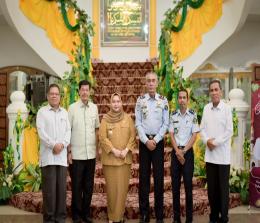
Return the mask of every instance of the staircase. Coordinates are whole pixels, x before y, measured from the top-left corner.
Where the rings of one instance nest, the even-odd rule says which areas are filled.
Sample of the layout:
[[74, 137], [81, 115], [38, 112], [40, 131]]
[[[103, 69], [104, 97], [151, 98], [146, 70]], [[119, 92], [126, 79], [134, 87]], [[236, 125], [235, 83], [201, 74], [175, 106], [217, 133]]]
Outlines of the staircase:
[[[93, 73], [96, 78], [97, 84], [93, 100], [98, 106], [100, 118], [107, 112], [109, 111], [109, 106], [111, 94], [115, 92], [121, 93], [124, 106], [124, 110], [134, 116], [135, 103], [138, 96], [145, 92], [145, 74], [153, 69], [153, 64], [149, 62], [143, 63], [103, 63], [93, 64]], [[138, 191], [139, 183], [139, 165], [138, 161], [139, 152], [137, 148], [133, 154], [133, 160], [130, 183], [129, 184], [129, 191], [126, 204], [125, 216], [129, 219], [134, 219], [139, 218]], [[92, 202], [92, 214], [94, 219], [107, 219], [107, 206], [105, 188], [105, 182], [100, 161], [98, 161], [96, 167], [94, 191]], [[207, 214], [209, 211], [207, 193], [204, 180], [197, 178], [193, 178], [193, 209], [195, 215], [200, 215]], [[170, 160], [171, 148], [166, 146], [165, 145], [164, 158], [164, 214], [165, 218], [172, 218], [172, 195], [171, 188], [170, 165]], [[24, 193], [15, 194], [9, 202], [14, 206], [28, 211], [37, 212], [41, 212], [42, 208], [42, 197], [41, 193]], [[70, 207], [71, 205], [71, 186], [70, 179], [68, 176], [67, 181], [67, 209], [69, 216], [71, 213]], [[154, 209], [154, 195], [153, 197], [154, 185], [151, 177], [150, 205], [151, 207], [151, 217], [155, 218]], [[230, 194], [230, 207], [234, 207], [240, 204], [239, 194]], [[185, 215], [185, 200], [184, 189], [182, 185], [181, 192], [181, 211], [182, 215]]]

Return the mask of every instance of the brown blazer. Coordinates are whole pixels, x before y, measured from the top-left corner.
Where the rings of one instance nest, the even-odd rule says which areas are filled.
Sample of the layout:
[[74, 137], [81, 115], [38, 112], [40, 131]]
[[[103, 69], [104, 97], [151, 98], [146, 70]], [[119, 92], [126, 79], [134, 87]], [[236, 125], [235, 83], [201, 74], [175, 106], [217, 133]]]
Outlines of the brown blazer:
[[[101, 161], [103, 165], [108, 165], [119, 166], [125, 164], [132, 164], [132, 152], [136, 147], [136, 133], [134, 123], [132, 119], [129, 115], [125, 113], [123, 120], [116, 123], [109, 123], [104, 119], [102, 119], [101, 124], [99, 130], [99, 140], [102, 151], [101, 157]], [[124, 159], [116, 158], [112, 152], [112, 148], [120, 150], [124, 150], [126, 147], [129, 151]]]

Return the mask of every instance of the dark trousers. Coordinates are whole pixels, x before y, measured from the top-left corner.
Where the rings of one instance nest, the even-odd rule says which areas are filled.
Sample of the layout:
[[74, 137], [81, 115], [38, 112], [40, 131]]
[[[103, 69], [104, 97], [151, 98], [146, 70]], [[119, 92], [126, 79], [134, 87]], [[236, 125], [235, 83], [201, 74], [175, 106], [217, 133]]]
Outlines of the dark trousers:
[[155, 208], [155, 214], [157, 220], [163, 220], [163, 203], [164, 181], [164, 143], [162, 139], [161, 141], [157, 143], [155, 150], [151, 151], [146, 147], [146, 145], [141, 142], [139, 144], [139, 201], [139, 205], [141, 217], [147, 216], [145, 217], [149, 218], [150, 213], [149, 208], [149, 198], [150, 186], [151, 164], [153, 168], [154, 186]]
[[[225, 223], [228, 222], [228, 218], [229, 196], [229, 181], [230, 169], [230, 165], [222, 165], [210, 163], [206, 163], [207, 184], [208, 188], [208, 197], [211, 211], [210, 216], [210, 220], [215, 222], [216, 221]], [[219, 213], [221, 217], [220, 218], [219, 220]]]
[[93, 191], [94, 182], [95, 166], [96, 160], [94, 159], [90, 159], [88, 160], [73, 160], [72, 163], [71, 171], [72, 183], [72, 218], [75, 222], [76, 221], [81, 219], [85, 221], [89, 218], [90, 218], [90, 207]]
[[43, 222], [46, 223], [65, 223], [66, 217], [66, 183], [67, 167], [63, 166], [55, 165], [50, 165], [41, 168], [42, 174], [42, 184], [43, 206]]
[[192, 216], [193, 208], [192, 187], [192, 181], [194, 169], [194, 153], [192, 148], [186, 152], [185, 156], [184, 154], [185, 161], [184, 165], [181, 164], [177, 158], [177, 157], [174, 150], [172, 151], [171, 156], [171, 172], [172, 186], [173, 202], [173, 206], [174, 220], [180, 222], [180, 195], [181, 177], [183, 174], [184, 187], [185, 187], [186, 209], [186, 222], [192, 222], [193, 217]]

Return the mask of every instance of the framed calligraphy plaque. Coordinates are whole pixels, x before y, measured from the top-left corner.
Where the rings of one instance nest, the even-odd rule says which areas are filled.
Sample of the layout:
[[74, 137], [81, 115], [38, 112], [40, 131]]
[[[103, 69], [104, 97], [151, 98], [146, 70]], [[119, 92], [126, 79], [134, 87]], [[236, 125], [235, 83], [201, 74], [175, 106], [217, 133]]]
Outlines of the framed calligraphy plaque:
[[149, 26], [149, 0], [101, 0], [101, 46], [148, 46]]

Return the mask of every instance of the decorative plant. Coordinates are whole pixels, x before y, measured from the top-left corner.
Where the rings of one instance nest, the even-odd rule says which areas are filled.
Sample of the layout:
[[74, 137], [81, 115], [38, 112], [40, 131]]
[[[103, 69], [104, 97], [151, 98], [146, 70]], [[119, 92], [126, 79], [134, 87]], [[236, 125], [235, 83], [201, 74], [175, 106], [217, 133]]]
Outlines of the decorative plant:
[[197, 140], [194, 146], [194, 176], [201, 178], [206, 178], [206, 173], [204, 157], [205, 151], [206, 146], [205, 145], [200, 138], [199, 140]]
[[[249, 139], [245, 138], [243, 145], [243, 149], [244, 161], [244, 165], [245, 169], [249, 170], [250, 168], [250, 149], [251, 147]], [[248, 167], [247, 165], [248, 163]]]
[[[76, 1], [72, 0], [56, 0], [60, 5], [60, 7], [63, 19], [66, 26], [69, 30], [75, 33], [78, 38], [78, 42], [73, 42], [75, 49], [71, 51], [73, 58], [66, 62], [72, 66], [70, 73], [66, 71], [60, 83], [62, 87], [61, 89], [62, 93], [62, 105], [66, 108], [72, 103], [77, 100], [78, 96], [77, 92], [78, 90], [78, 84], [80, 80], [84, 79], [89, 80], [92, 85], [95, 85], [95, 82], [91, 75], [91, 57], [90, 59], [91, 51], [91, 45], [89, 39], [91, 37], [94, 35], [93, 24], [90, 20], [90, 18], [85, 11], [79, 8]], [[67, 9], [72, 8], [76, 17], [76, 25], [72, 26], [69, 21], [67, 14]]]
[[17, 116], [15, 123], [14, 130], [14, 135], [16, 135], [16, 148], [18, 159], [19, 160], [21, 159], [20, 150], [20, 139], [22, 132], [24, 128], [24, 121], [22, 120], [21, 113], [22, 112], [18, 111]]
[[249, 172], [248, 170], [236, 169], [233, 166], [230, 171], [230, 177], [229, 182], [230, 188], [230, 192], [236, 193], [240, 193], [240, 195], [242, 203], [246, 204], [248, 203], [249, 187]]
[[232, 110], [233, 125], [233, 137], [237, 137], [238, 135], [238, 118], [237, 113], [235, 109]]
[[19, 168], [22, 163], [19, 163], [14, 169], [14, 150], [11, 144], [11, 142], [6, 148], [4, 152], [3, 151], [4, 161], [4, 169], [0, 169], [0, 201], [4, 201], [8, 200], [11, 196], [13, 194], [23, 191], [23, 185], [19, 182], [18, 177], [17, 173], [16, 175], [16, 170]]
[[22, 171], [21, 171], [18, 178], [19, 178], [19, 181], [23, 183], [24, 187], [24, 191], [29, 191], [36, 192], [40, 190], [41, 186], [41, 170], [39, 166], [39, 165], [28, 164]]
[[[198, 83], [193, 80], [189, 78], [183, 79], [183, 68], [178, 66], [178, 52], [172, 53], [171, 51], [171, 47], [174, 42], [172, 40], [172, 32], [179, 32], [183, 27], [186, 19], [187, 11], [187, 7], [195, 8], [199, 8], [203, 4], [204, 0], [199, 0], [195, 1], [189, 0], [180, 0], [176, 5], [174, 9], [169, 9], [165, 14], [165, 19], [161, 23], [161, 34], [159, 42], [159, 66], [155, 68], [155, 70], [159, 77], [159, 92], [167, 97], [170, 105], [170, 110], [173, 110], [177, 108], [177, 98], [178, 92], [180, 88], [185, 88], [189, 90], [190, 98], [190, 107], [194, 109], [197, 113], [199, 123], [200, 123], [202, 115], [204, 105], [209, 101], [206, 95], [198, 96], [194, 94], [194, 90], [198, 87]], [[180, 9], [182, 12], [181, 17], [178, 25], [176, 25]], [[173, 2], [176, 3], [176, 1]]]

